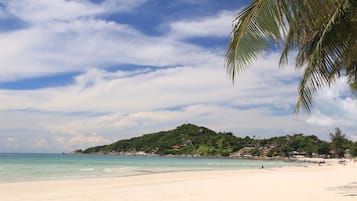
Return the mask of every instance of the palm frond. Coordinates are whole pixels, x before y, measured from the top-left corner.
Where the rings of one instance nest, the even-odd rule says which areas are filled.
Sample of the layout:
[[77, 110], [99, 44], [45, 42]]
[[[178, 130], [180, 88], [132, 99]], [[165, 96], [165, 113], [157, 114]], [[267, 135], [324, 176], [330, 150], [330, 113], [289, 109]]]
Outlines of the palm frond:
[[283, 47], [281, 56], [279, 62], [280, 66], [288, 62], [289, 51], [297, 49], [298, 53], [295, 60], [296, 68], [304, 68], [304, 73], [301, 78], [298, 88], [298, 100], [294, 111], [299, 113], [300, 107], [309, 112], [312, 105], [312, 101], [314, 93], [319, 90], [334, 83], [336, 79], [344, 72], [352, 89], [357, 89], [357, 42], [356, 38], [357, 32], [357, 0], [351, 0], [256, 0], [242, 10], [236, 19], [231, 38], [226, 54], [226, 68], [232, 79], [234, 81], [236, 74], [242, 72], [266, 48], [273, 44], [279, 44]]
[[232, 37], [226, 53], [226, 65], [227, 72], [231, 75], [231, 79], [234, 81], [236, 74], [242, 72], [264, 49], [268, 47], [270, 43], [275, 43], [282, 39], [281, 31], [285, 31], [283, 15], [277, 4], [283, 1], [275, 0], [276, 1], [268, 0], [256, 0], [241, 11], [241, 12], [235, 21], [235, 25], [232, 32]]
[[299, 94], [297, 103], [294, 111], [298, 113], [301, 107], [309, 112], [312, 104], [312, 95], [317, 91], [334, 82], [340, 73], [341, 69], [344, 64], [341, 60], [347, 49], [346, 44], [342, 38], [336, 37], [337, 32], [338, 34], [341, 23], [345, 21], [340, 18], [344, 16], [347, 1], [339, 3], [338, 8], [334, 10], [328, 18], [326, 18], [326, 23], [321, 24], [322, 28], [318, 30], [310, 41], [303, 43], [305, 44], [299, 52], [297, 59], [297, 66], [302, 65], [306, 62], [305, 72], [298, 87]]

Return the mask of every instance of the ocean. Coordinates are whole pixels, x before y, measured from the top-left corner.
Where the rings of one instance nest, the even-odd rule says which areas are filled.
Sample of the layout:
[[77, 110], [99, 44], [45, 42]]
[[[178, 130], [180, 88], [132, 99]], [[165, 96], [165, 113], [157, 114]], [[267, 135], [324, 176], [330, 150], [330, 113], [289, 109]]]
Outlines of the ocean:
[[289, 166], [297, 166], [303, 164], [289, 162], [277, 161], [246, 160], [240, 159], [210, 158], [189, 158], [167, 157], [122, 156], [106, 155], [81, 155], [59, 154], [34, 154], [26, 153], [22, 154], [18, 153], [0, 153], [0, 183], [29, 181], [50, 180], [78, 179], [83, 178], [112, 177], [116, 177], [174, 171], [204, 170], [227, 169], [252, 169], [264, 167], [267, 168]]

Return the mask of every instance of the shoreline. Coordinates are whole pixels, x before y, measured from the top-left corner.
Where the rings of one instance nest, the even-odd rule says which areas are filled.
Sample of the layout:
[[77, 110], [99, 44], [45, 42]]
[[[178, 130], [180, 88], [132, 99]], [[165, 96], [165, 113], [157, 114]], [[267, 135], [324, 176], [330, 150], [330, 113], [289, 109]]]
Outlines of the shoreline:
[[[162, 170], [158, 171], [152, 170], [140, 170], [134, 173], [120, 175], [92, 176], [89, 177], [87, 176], [71, 178], [61, 177], [58, 178], [29, 180], [7, 181], [0, 181], [0, 184], [24, 183], [33, 182], [42, 182], [61, 181], [82, 180], [105, 179], [112, 178], [131, 177], [148, 175], [159, 174], [171, 173], [190, 172], [196, 172], [227, 171], [251, 171], [263, 169], [264, 170], [276, 170], [293, 168], [308, 167], [316, 167], [319, 163], [315, 161], [308, 161], [304, 159], [298, 160], [282, 161], [284, 160], [268, 160], [254, 159], [232, 158], [221, 158], [228, 160], [236, 160], [234, 159], [242, 160], [271, 161], [291, 163], [302, 164], [306, 164], [302, 166], [298, 165], [285, 166], [263, 167], [259, 166], [255, 168], [251, 167], [239, 168], [210, 168], [204, 169], [206, 168], [198, 169], [182, 169]], [[338, 164], [338, 160], [332, 159], [327, 159], [328, 161], [321, 164], [321, 162], [319, 166], [329, 166]], [[159, 157], [165, 157], [164, 155]], [[211, 157], [207, 159], [212, 159]], [[204, 158], [205, 157], [199, 157]]]
[[97, 201], [136, 200], [172, 200], [176, 201], [181, 200], [238, 200], [236, 199], [257, 201], [264, 200], [300, 200], [331, 200], [351, 201], [356, 199], [357, 193], [357, 162], [347, 162], [345, 165], [333, 163], [329, 163], [322, 166], [313, 165], [301, 167], [291, 167], [256, 169], [224, 170], [205, 170], [158, 173], [121, 177], [95, 178], [64, 180], [38, 181], [11, 183], [0, 183], [0, 200], [5, 201], [43, 201], [47, 200], [60, 201], [86, 201], [90, 200]]
[[[3, 169], [0, 164], [0, 183], [7, 183], [33, 181], [66, 180], [76, 179], [97, 178], [124, 177], [136, 175], [154, 174], [168, 172], [192, 171], [219, 170], [259, 169], [262, 167], [268, 168], [290, 166], [299, 166], [308, 165], [308, 163], [302, 162], [287, 162], [279, 160], [254, 160], [230, 158], [209, 158], [165, 157], [149, 157], [117, 156], [75, 155], [49, 154], [51, 155], [39, 154], [21, 155], [19, 159], [15, 154], [16, 157], [4, 155], [11, 159], [7, 165], [5, 163]], [[17, 159], [25, 160], [29, 160], [29, 163], [19, 164], [15, 163]], [[58, 162], [53, 163], [51, 162], [54, 158]]]
[[113, 156], [117, 156], [148, 157], [157, 157], [178, 158], [186, 158], [219, 159], [224, 159], [231, 160], [229, 159], [251, 160], [272, 161], [290, 162], [305, 163], [324, 163], [324, 161], [329, 160], [341, 160], [343, 159], [333, 158], [319, 158], [301, 157], [303, 158], [295, 157], [284, 157], [278, 156], [272, 157], [250, 156], [211, 156], [189, 155], [173, 155], [169, 154], [169, 155], [148, 154], [144, 152], [112, 152], [108, 153], [61, 153], [65, 155], [67, 154], [70, 155], [94, 155]]
[[[135, 172], [132, 172], [128, 174], [116, 175], [87, 176], [79, 177], [81, 176], [75, 177], [66, 177], [46, 178], [31, 180], [2, 181], [0, 179], [0, 184], [24, 183], [39, 182], [63, 181], [80, 180], [89, 180], [102, 179], [115, 178], [130, 177], [150, 175], [159, 174], [173, 173], [190, 172], [194, 172], [229, 171], [250, 171], [263, 169], [268, 170], [273, 170], [278, 169], [289, 168], [306, 167], [315, 165], [315, 163], [300, 161], [290, 161], [272, 160], [268, 160], [270, 161], [290, 163], [295, 163], [295, 165], [269, 166], [263, 166], [266, 164], [262, 164], [262, 166], [258, 165], [254, 169], [253, 167], [229, 168], [207, 168], [187, 169], [183, 169], [161, 170], [139, 170]], [[259, 159], [237, 159], [240, 160], [254, 160], [258, 161]], [[235, 160], [238, 158], [229, 159], [231, 158], [224, 158], [224, 160]], [[296, 164], [305, 164], [305, 166], [301, 166]], [[260, 160], [264, 162], [265, 160]], [[213, 158], [208, 158], [211, 159]]]

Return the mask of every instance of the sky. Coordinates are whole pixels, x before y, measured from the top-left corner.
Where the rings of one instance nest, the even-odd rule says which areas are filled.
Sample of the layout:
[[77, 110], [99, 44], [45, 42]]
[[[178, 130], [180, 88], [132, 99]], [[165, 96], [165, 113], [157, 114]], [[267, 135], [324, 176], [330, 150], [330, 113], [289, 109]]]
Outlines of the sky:
[[160, 0], [0, 0], [0, 152], [64, 152], [112, 142], [146, 133], [172, 129], [184, 123], [192, 123], [210, 128], [216, 131], [229, 131], [238, 136], [255, 136], [259, 138], [298, 133], [313, 134], [324, 140], [329, 140], [329, 134], [338, 126], [350, 140], [357, 140], [357, 100], [352, 96], [346, 83], [346, 78], [342, 77], [330, 88], [325, 89], [314, 96], [314, 105], [311, 113], [293, 113], [297, 97], [297, 87], [302, 71], [295, 69], [293, 53], [289, 65], [279, 68], [279, 49], [266, 50], [233, 84], [224, 67], [224, 57], [232, 26], [232, 21], [242, 7], [250, 1], [228, 0], [223, 1], [209, 0], [178, 0], [172, 1]]

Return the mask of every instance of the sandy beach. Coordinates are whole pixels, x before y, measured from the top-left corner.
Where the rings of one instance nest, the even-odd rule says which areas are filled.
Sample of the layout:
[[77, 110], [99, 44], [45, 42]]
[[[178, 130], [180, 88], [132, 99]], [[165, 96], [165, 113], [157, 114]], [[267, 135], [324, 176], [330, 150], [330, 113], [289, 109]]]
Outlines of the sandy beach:
[[327, 164], [323, 166], [313, 165], [302, 167], [291, 167], [271, 169], [239, 170], [222, 170], [200, 171], [175, 172], [143, 175], [124, 177], [71, 180], [24, 182], [16, 183], [4, 183], [0, 184], [0, 201], [144, 201], [176, 201], [180, 200], [205, 201], [229, 200], [260, 201], [274, 200], [291, 201], [314, 201], [318, 200], [331, 201], [352, 201], [357, 199], [357, 162], [349, 162], [345, 165], [337, 164]]

